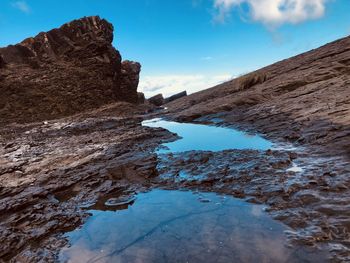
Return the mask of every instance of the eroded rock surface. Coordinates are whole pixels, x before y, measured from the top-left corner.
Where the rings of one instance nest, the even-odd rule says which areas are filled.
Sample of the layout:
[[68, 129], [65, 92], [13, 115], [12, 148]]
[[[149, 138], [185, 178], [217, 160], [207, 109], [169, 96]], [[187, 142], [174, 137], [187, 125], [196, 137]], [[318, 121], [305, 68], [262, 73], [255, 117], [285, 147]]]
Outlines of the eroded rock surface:
[[137, 103], [142, 101], [138, 98], [137, 88], [139, 83], [139, 76], [141, 69], [141, 64], [137, 62], [128, 61], [124, 61], [122, 62], [122, 66], [121, 75], [122, 73], [120, 88], [120, 96], [122, 97], [129, 102], [133, 103]]
[[231, 124], [237, 127], [259, 131], [269, 137], [283, 139], [301, 144], [316, 145], [318, 151], [322, 146], [324, 154], [349, 154], [350, 144], [350, 37], [347, 37], [300, 55], [277, 63], [207, 90], [196, 93], [167, 104], [171, 116], [183, 121], [192, 121], [199, 117], [211, 115], [222, 118], [222, 124], [227, 125]]
[[[96, 111], [61, 119], [24, 125], [9, 125], [0, 129], [0, 209], [1, 216], [0, 231], [0, 241], [2, 245], [0, 255], [0, 262], [52, 262], [57, 260], [57, 253], [67, 241], [63, 238], [62, 234], [79, 226], [88, 215], [84, 208], [98, 204], [98, 200], [107, 199], [150, 187], [152, 177], [156, 177], [158, 173], [156, 169], [157, 159], [156, 155], [151, 153], [161, 141], [170, 139], [174, 136], [163, 129], [153, 129], [141, 126], [142, 119], [137, 115], [144, 112], [143, 106], [136, 108], [124, 103]], [[121, 115], [120, 108], [126, 113]]]
[[183, 92], [178, 93], [171, 96], [165, 99], [165, 103], [168, 103], [176, 100], [183, 97], [187, 96], [187, 91], [183, 91]]
[[[174, 154], [161, 154], [158, 158], [158, 168], [159, 176], [153, 179], [160, 185], [165, 185], [171, 189], [187, 189], [228, 194], [250, 202], [268, 205], [267, 210], [274, 218], [281, 221], [290, 226], [293, 230], [286, 234], [291, 244], [317, 247], [323, 251], [328, 251], [332, 257], [332, 262], [347, 262], [350, 258], [349, 247], [343, 243], [350, 235], [348, 212], [348, 200], [350, 200], [350, 193], [348, 189], [350, 168], [344, 171], [344, 166], [348, 163], [340, 157], [321, 159], [301, 152], [299, 153], [281, 150], [256, 151], [250, 150], [228, 150], [217, 152], [196, 151]], [[296, 172], [290, 169], [294, 161], [304, 170]]]
[[43, 32], [33, 38], [29, 38], [18, 44], [0, 48], [0, 55], [4, 58], [0, 60], [0, 123], [6, 123], [14, 121], [23, 122], [50, 119], [69, 115], [117, 101], [137, 102], [137, 90], [140, 67], [139, 63], [127, 61], [123, 62], [120, 53], [112, 46], [113, 36], [113, 26], [104, 19], [95, 16], [75, 20], [49, 32]]
[[160, 106], [164, 104], [164, 98], [162, 94], [158, 94], [148, 99], [149, 103], [150, 103], [156, 106]]
[[[259, 165], [255, 167], [250, 166], [251, 160], [241, 159], [248, 154], [243, 152], [240, 157], [235, 153], [221, 153], [214, 155], [212, 163], [201, 165], [199, 160], [203, 154], [197, 153], [197, 157], [192, 157], [194, 165], [187, 163], [185, 158], [176, 155], [175, 163], [179, 162], [178, 170], [168, 172], [178, 185], [198, 185], [205, 188], [200, 179], [192, 175], [190, 182], [176, 182], [177, 174], [193, 172], [208, 175], [210, 186], [207, 188], [249, 197], [253, 196], [252, 200], [267, 203], [273, 216], [294, 228], [295, 232], [289, 233], [290, 238], [309, 245], [325, 245], [333, 255], [332, 262], [348, 262], [350, 258], [350, 248], [347, 241], [350, 236], [348, 205], [350, 198], [350, 151], [350, 36], [301, 55], [280, 62], [207, 90], [196, 93], [167, 104], [167, 117], [181, 121], [202, 123], [237, 128], [253, 132], [257, 131], [267, 138], [280, 142], [291, 142], [301, 151], [296, 161], [302, 163], [306, 166], [302, 172], [290, 173], [277, 166], [268, 172], [260, 154], [256, 154]], [[229, 160], [229, 169], [218, 169], [220, 164], [224, 164]], [[269, 165], [274, 164], [268, 160]], [[236, 160], [240, 160], [236, 165]]]
[[[89, 215], [85, 209], [98, 207], [104, 209], [107, 203], [129, 202], [135, 192], [157, 188], [186, 189], [224, 193], [245, 199], [251, 202], [265, 204], [271, 215], [293, 228], [287, 235], [292, 243], [318, 247], [331, 253], [333, 262], [346, 262], [350, 260], [350, 222], [349, 218], [350, 184], [350, 168], [348, 159], [349, 133], [349, 75], [350, 39], [346, 38], [305, 54], [276, 64], [209, 90], [182, 98], [168, 104], [169, 111], [154, 111], [151, 115], [152, 106], [121, 103], [100, 107], [104, 104], [118, 100], [133, 102], [143, 100], [143, 96], [136, 93], [140, 64], [132, 62], [121, 63], [120, 55], [111, 45], [113, 28], [109, 23], [94, 16], [74, 21], [48, 33], [42, 33], [15, 46], [0, 49], [0, 79], [1, 83], [0, 112], [1, 122], [20, 121], [33, 122], [29, 124], [9, 124], [0, 126], [0, 241], [2, 245], [0, 262], [57, 262], [58, 251], [68, 243], [63, 234], [81, 225]], [[193, 151], [176, 154], [156, 154], [153, 150], [162, 143], [177, 139], [175, 135], [160, 128], [141, 127], [143, 118], [163, 117], [165, 112], [167, 117], [179, 120], [235, 127], [251, 131], [258, 131], [281, 145], [288, 140], [297, 146], [292, 152], [284, 149], [263, 151], [243, 150], [232, 150], [216, 152]], [[78, 112], [96, 107], [101, 108], [58, 119], [53, 118]], [[294, 163], [302, 167], [301, 171], [290, 170]]]

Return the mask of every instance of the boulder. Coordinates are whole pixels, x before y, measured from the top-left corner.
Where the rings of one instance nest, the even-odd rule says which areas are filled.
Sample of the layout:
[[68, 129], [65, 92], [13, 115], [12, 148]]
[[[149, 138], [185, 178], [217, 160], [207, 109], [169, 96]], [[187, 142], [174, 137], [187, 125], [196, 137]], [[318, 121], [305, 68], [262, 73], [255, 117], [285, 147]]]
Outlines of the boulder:
[[164, 99], [162, 94], [158, 94], [148, 99], [148, 102], [156, 106], [160, 106], [164, 104]]
[[139, 63], [128, 61], [122, 63], [120, 53], [112, 46], [113, 36], [113, 25], [97, 16], [80, 18], [48, 32], [43, 32], [34, 37], [26, 39], [20, 43], [0, 49], [0, 54], [3, 59], [0, 65], [6, 63], [5, 69], [0, 71], [1, 84], [0, 89], [0, 122], [26, 122], [50, 119], [73, 114], [117, 101], [137, 102], [137, 88], [141, 66]]
[[171, 96], [165, 99], [165, 103], [168, 103], [172, 101], [176, 100], [180, 98], [185, 97], [187, 96], [187, 92], [185, 91], [178, 93]]

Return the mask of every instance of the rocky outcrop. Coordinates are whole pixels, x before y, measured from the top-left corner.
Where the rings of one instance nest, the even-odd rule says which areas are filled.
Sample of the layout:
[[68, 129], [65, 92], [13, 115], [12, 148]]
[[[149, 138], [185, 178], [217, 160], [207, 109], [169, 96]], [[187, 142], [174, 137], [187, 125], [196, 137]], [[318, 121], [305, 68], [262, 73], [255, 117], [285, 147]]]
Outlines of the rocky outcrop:
[[129, 102], [136, 103], [138, 102], [138, 98], [137, 89], [139, 82], [139, 76], [141, 69], [141, 64], [136, 62], [128, 61], [123, 61], [122, 64], [121, 74], [120, 95], [125, 100]]
[[140, 92], [138, 92], [137, 95], [138, 95], [138, 99], [137, 103], [140, 104], [144, 104], [146, 100], [145, 97], [144, 93]]
[[156, 106], [160, 106], [164, 104], [164, 99], [162, 94], [158, 94], [148, 99], [148, 102]]
[[0, 69], [0, 94], [0, 118], [2, 122], [9, 122], [14, 121], [25, 122], [55, 118], [98, 107], [105, 104], [117, 101], [137, 102], [137, 93], [138, 77], [141, 67], [139, 63], [127, 61], [122, 63], [121, 54], [112, 46], [113, 36], [113, 25], [103, 19], [96, 16], [75, 20], [49, 32], [40, 33], [35, 37], [29, 38], [18, 44], [9, 46], [5, 48], [0, 48]]
[[3, 68], [5, 66], [5, 62], [2, 56], [0, 54], [0, 68]]
[[185, 91], [178, 93], [171, 96], [165, 99], [165, 103], [168, 103], [187, 96], [187, 92]]
[[322, 145], [324, 154], [346, 153], [350, 158], [350, 37], [346, 37], [311, 51], [282, 61], [209, 89], [188, 96], [167, 104], [169, 111], [175, 114], [177, 119], [183, 121], [190, 121], [199, 117], [221, 113], [219, 118], [224, 119], [226, 123], [231, 123], [236, 126], [240, 125], [242, 129], [251, 129], [265, 134], [270, 137], [277, 138], [284, 138], [296, 143], [318, 146]]
[[173, 95], [169, 97], [164, 99], [163, 95], [162, 94], [158, 94], [148, 99], [148, 102], [156, 106], [160, 106], [164, 104], [168, 103], [187, 96], [187, 92], [185, 91], [178, 93]]

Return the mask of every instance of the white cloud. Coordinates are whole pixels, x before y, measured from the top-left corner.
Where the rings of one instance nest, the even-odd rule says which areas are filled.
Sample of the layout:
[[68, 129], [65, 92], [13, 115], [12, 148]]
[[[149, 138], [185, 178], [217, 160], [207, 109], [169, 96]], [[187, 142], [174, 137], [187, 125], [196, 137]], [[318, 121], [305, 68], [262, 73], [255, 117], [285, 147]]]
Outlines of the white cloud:
[[27, 1], [16, 1], [12, 3], [12, 6], [17, 9], [23, 12], [23, 13], [27, 13], [27, 14], [31, 12], [31, 10], [29, 6], [26, 2]]
[[163, 96], [167, 97], [185, 90], [190, 94], [204, 89], [212, 87], [216, 85], [232, 79], [232, 76], [228, 74], [209, 76], [201, 74], [196, 75], [173, 75], [153, 76], [149, 76], [141, 77], [139, 88], [140, 91], [145, 93], [145, 97], [150, 97], [159, 93], [163, 93]]
[[215, 21], [223, 23], [233, 9], [245, 4], [249, 6], [249, 16], [253, 21], [260, 22], [269, 27], [275, 27], [287, 23], [295, 24], [310, 20], [321, 18], [325, 12], [325, 5], [328, 0], [214, 0], [214, 5], [216, 12]]

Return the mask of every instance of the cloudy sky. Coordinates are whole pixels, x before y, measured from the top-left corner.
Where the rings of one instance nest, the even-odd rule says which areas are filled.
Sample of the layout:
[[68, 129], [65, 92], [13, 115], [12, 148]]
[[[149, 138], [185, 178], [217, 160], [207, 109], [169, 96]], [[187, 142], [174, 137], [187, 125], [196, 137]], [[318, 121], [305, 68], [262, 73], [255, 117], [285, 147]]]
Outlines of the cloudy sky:
[[317, 47], [350, 34], [350, 0], [176, 0], [17, 0], [0, 0], [0, 46], [17, 43], [25, 38], [58, 26], [73, 19], [90, 15], [99, 15], [113, 23], [116, 29], [114, 44], [121, 52], [124, 58], [141, 62], [143, 66], [140, 88], [149, 96], [162, 92], [167, 96], [186, 89], [190, 93], [207, 88], [224, 81], [277, 61]]

